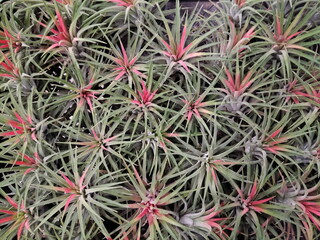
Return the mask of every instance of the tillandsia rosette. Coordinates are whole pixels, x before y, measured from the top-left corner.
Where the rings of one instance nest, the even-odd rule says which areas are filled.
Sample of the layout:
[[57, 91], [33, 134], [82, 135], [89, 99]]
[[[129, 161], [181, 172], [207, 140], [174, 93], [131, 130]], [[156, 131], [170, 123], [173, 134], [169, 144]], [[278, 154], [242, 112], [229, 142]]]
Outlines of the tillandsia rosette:
[[12, 0], [1, 2], [0, 8], [0, 240], [251, 240], [320, 240], [320, 0], [236, 0], [202, 1], [191, 7], [192, 2], [161, 0]]

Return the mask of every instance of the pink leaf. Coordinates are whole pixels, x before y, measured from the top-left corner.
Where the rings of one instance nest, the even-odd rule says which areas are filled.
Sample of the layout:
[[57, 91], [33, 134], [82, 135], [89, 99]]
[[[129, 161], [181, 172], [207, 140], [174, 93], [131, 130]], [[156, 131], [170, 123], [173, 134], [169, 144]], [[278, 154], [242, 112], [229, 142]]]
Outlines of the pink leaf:
[[64, 212], [67, 212], [65, 211], [69, 208], [68, 207], [72, 201], [74, 199], [79, 195], [76, 194], [72, 194], [67, 198], [66, 203], [64, 208]]
[[173, 52], [173, 51], [171, 47], [165, 40], [161, 39], [161, 41], [169, 52], [171, 53], [170, 56]]
[[14, 218], [15, 217], [12, 216], [8, 217], [0, 219], [0, 224], [9, 222], [14, 220]]
[[114, 137], [107, 138], [103, 140], [103, 144], [104, 142], [105, 144], [111, 141], [116, 138], [118, 137], [116, 136], [112, 136]]
[[250, 206], [250, 209], [254, 210], [256, 212], [260, 213], [264, 211], [264, 209], [260, 207], [254, 206]]
[[280, 37], [278, 36], [282, 35], [282, 30], [280, 21], [279, 17], [276, 17], [276, 25], [277, 37]]
[[195, 53], [192, 53], [188, 54], [183, 57], [183, 60], [185, 60], [196, 57], [205, 55], [205, 53], [199, 52]]
[[187, 121], [189, 122], [191, 120], [193, 113], [192, 111], [188, 111], [187, 114]]
[[61, 27], [62, 31], [67, 35], [68, 35], [68, 31], [65, 24], [63, 19], [59, 11], [57, 10], [56, 9], [56, 13], [58, 20], [58, 22], [56, 24], [58, 28]]
[[181, 60], [177, 62], [189, 73], [191, 73], [188, 67], [187, 68], [187, 64], [183, 61]]
[[251, 204], [254, 205], [258, 205], [269, 201], [275, 197], [275, 196], [271, 197], [270, 197], [266, 199], [256, 201], [252, 201]]
[[134, 221], [137, 221], [144, 217], [146, 214], [147, 216], [148, 210], [148, 208], [144, 208], [142, 212], [136, 217], [135, 216]]
[[11, 198], [9, 196], [5, 196], [5, 198], [11, 206], [17, 209], [19, 208], [18, 204]]
[[13, 136], [18, 134], [22, 134], [25, 132], [22, 130], [18, 130], [9, 132], [1, 133], [0, 132], [0, 136]]
[[80, 190], [84, 190], [82, 189], [86, 186], [83, 186], [83, 183], [84, 179], [86, 176], [88, 169], [88, 167], [83, 173], [80, 179], [79, 180], [79, 186]]
[[251, 202], [251, 201], [255, 196], [257, 193], [257, 181], [254, 181], [254, 183], [250, 192], [249, 191], [249, 195], [247, 201], [247, 202]]
[[115, 80], [119, 80], [125, 73], [126, 75], [126, 70], [125, 72], [124, 70], [120, 72], [115, 79]]
[[124, 48], [124, 47], [121, 41], [120, 42], [121, 48], [123, 56], [124, 63], [127, 67], [129, 64], [129, 63], [126, 51]]
[[24, 220], [19, 226], [17, 233], [17, 240], [20, 240], [21, 238], [22, 233], [24, 228], [25, 222]]
[[60, 173], [61, 175], [67, 183], [71, 188], [76, 189], [76, 185], [66, 176], [61, 172]]
[[302, 31], [300, 31], [298, 32], [293, 34], [287, 37], [289, 38], [285, 39], [288, 41], [289, 40], [300, 34]]
[[130, 66], [134, 65], [137, 60], [137, 57], [135, 57], [131, 59], [129, 63], [129, 67]]
[[21, 123], [15, 121], [9, 120], [8, 123], [9, 125], [15, 128], [22, 130], [24, 129], [22, 125], [21, 127]]
[[183, 32], [182, 33], [180, 42], [178, 46], [178, 50], [177, 52], [178, 54], [182, 52], [183, 52], [184, 47], [186, 39], [186, 33], [187, 29], [186, 24], [183, 29]]
[[278, 134], [279, 136], [279, 134], [282, 130], [282, 128], [281, 128], [277, 130], [272, 133], [266, 140], [267, 141], [271, 139], [276, 137]]
[[86, 100], [87, 103], [91, 112], [92, 114], [93, 112], [93, 105], [90, 97], [87, 97]]
[[17, 212], [5, 210], [1, 210], [0, 208], [0, 212], [5, 213], [11, 215], [15, 215]]

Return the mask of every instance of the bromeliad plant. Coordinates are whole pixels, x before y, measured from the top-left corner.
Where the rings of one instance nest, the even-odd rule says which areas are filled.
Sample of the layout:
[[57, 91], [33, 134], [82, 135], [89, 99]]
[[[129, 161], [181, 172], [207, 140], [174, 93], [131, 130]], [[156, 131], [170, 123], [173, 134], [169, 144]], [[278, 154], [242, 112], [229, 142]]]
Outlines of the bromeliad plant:
[[2, 49], [4, 51], [9, 50], [12, 48], [16, 54], [20, 49], [22, 44], [20, 40], [20, 34], [18, 34], [15, 36], [9, 33], [10, 32], [6, 29], [2, 30], [4, 31], [0, 31], [0, 37], [1, 35], [0, 44], [0, 49]]
[[[49, 36], [43, 35], [39, 35], [40, 38], [43, 38], [51, 42], [53, 44], [49, 47], [44, 51], [49, 51], [55, 49], [53, 48], [70, 47], [72, 46], [73, 39], [70, 35], [69, 30], [59, 10], [56, 10], [56, 19], [53, 20], [55, 27], [50, 28], [50, 32], [53, 34]], [[45, 24], [41, 22], [38, 23], [47, 29], [49, 27]]]
[[11, 0], [0, 4], [0, 239], [11, 240], [213, 240], [250, 240], [259, 239], [309, 240], [320, 239], [320, 76], [320, 33], [319, 16], [320, 2], [316, 0], [275, 1], [271, 0], [222, 0], [216, 3], [201, 2], [193, 8], [186, 9], [183, 2], [176, 1], [176, 7], [170, 8], [169, 0], [69, 0], [31, 1]]
[[[171, 27], [168, 19], [165, 18], [164, 14], [160, 11], [164, 27], [164, 29], [160, 31], [161, 35], [158, 34], [159, 30], [154, 28], [155, 25], [148, 27], [151, 33], [155, 35], [161, 46], [155, 46], [154, 51], [161, 55], [160, 59], [164, 59], [167, 63], [168, 67], [167, 74], [171, 74], [172, 69], [180, 70], [186, 76], [191, 73], [190, 68], [196, 71], [199, 70], [193, 63], [195, 61], [205, 60], [205, 57], [211, 54], [206, 50], [216, 43], [206, 43], [205, 39], [217, 29], [215, 28], [203, 33], [203, 29], [206, 24], [205, 20], [203, 23], [203, 27], [195, 28], [195, 20], [199, 14], [195, 9], [189, 18], [185, 17], [186, 19], [183, 23], [179, 8], [176, 8], [174, 21]], [[198, 35], [190, 41], [191, 29], [195, 29]], [[155, 22], [151, 23], [155, 24]]]
[[11, 224], [10, 228], [8, 228], [7, 233], [7, 234], [1, 236], [5, 238], [14, 236], [15, 236], [15, 230], [16, 232], [17, 238], [18, 240], [22, 239], [23, 233], [29, 230], [30, 230], [30, 217], [28, 211], [25, 206], [24, 203], [19, 204], [12, 199], [12, 198], [5, 194], [5, 192], [1, 189], [0, 191], [2, 196], [5, 198], [10, 207], [5, 209], [0, 209], [0, 213], [2, 213], [5, 217], [1, 218], [0, 220], [0, 224], [7, 223]]

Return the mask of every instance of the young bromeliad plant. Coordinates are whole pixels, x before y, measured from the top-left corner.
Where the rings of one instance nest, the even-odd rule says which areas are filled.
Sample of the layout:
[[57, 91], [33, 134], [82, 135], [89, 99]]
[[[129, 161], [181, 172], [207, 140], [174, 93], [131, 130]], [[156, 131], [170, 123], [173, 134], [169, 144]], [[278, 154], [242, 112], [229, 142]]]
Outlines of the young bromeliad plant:
[[174, 9], [168, 9], [168, 0], [98, 0], [35, 0], [31, 1], [11, 0], [0, 4], [0, 240], [102, 240], [240, 240], [259, 239], [312, 240], [320, 238], [320, 191], [319, 187], [320, 151], [320, 107], [319, 16], [320, 2], [316, 0], [307, 1], [237, 0], [215, 3], [216, 8], [205, 9], [199, 5], [193, 9], [185, 9], [178, 0]]

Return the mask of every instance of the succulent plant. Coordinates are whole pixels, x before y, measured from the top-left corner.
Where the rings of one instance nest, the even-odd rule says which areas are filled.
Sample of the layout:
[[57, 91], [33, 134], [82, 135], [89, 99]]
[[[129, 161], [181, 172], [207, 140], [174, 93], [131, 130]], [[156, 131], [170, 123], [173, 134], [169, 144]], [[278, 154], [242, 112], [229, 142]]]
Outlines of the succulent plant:
[[320, 239], [320, 56], [319, 0], [276, 1], [272, 0], [222, 0], [209, 10], [198, 7], [183, 9], [177, 0], [173, 9], [167, 0], [10, 0], [0, 5], [0, 203], [0, 239], [71, 240], [248, 240], [260, 239], [311, 240]]

